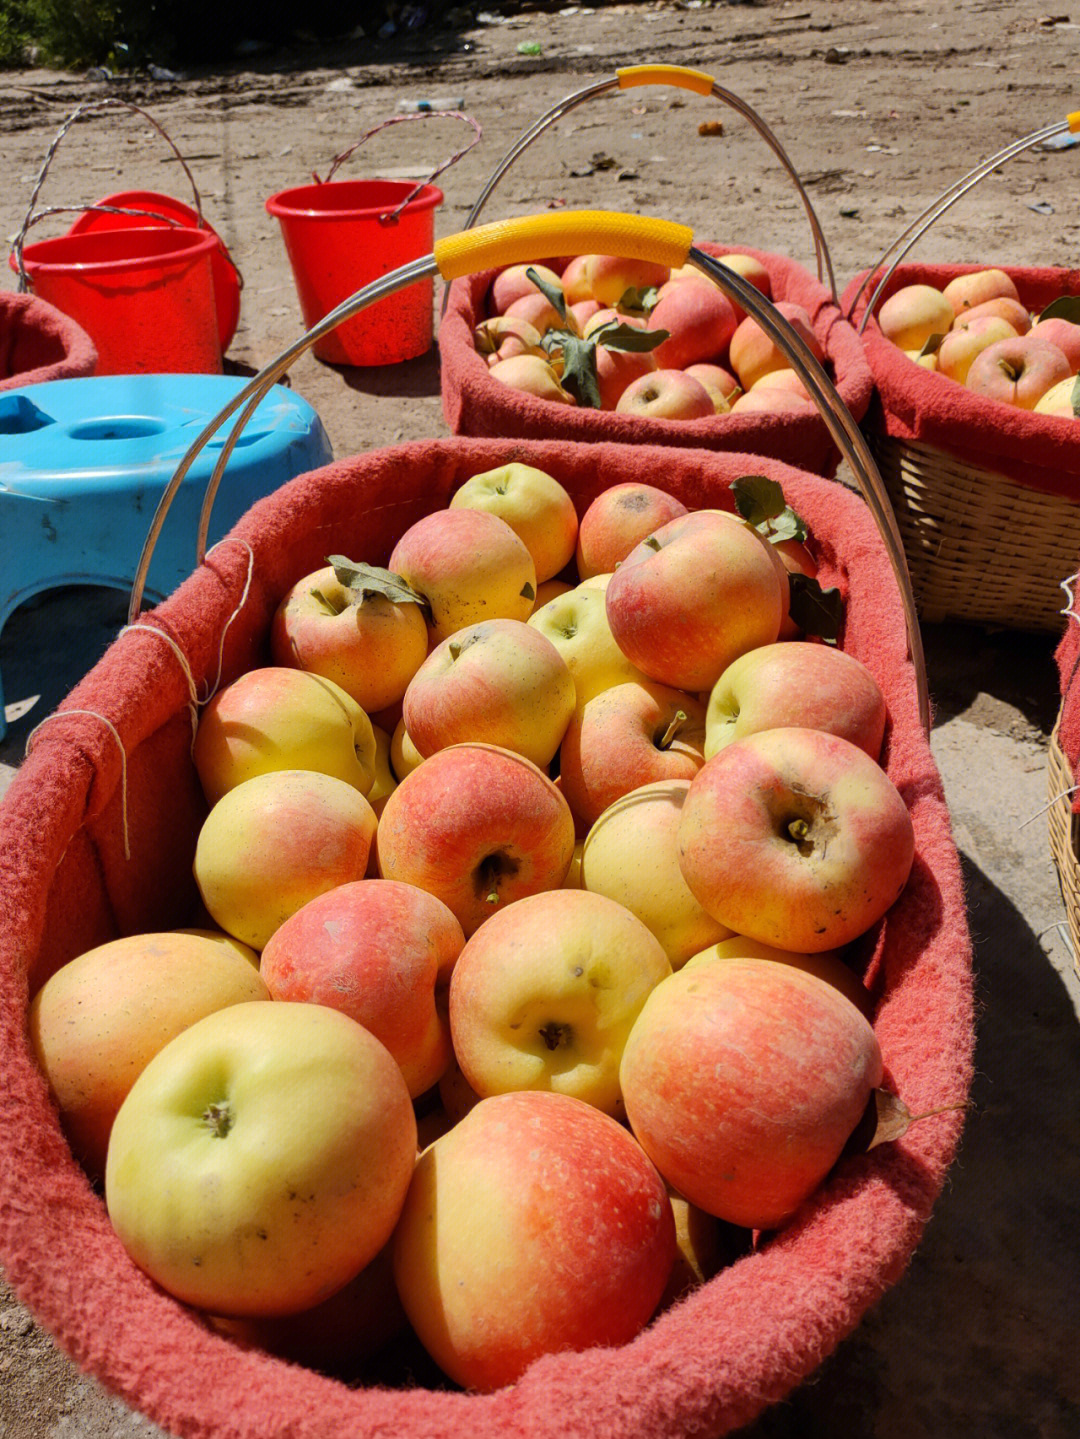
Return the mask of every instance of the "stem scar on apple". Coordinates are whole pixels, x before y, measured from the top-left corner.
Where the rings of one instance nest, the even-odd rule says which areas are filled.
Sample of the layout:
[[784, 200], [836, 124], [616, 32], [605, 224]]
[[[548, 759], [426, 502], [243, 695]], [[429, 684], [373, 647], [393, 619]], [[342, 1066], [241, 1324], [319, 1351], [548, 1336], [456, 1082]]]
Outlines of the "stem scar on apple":
[[519, 863], [504, 851], [496, 851], [483, 858], [474, 871], [474, 884], [476, 894], [488, 904], [494, 906], [500, 902], [499, 884], [505, 878], [510, 878], [518, 872]]
[[225, 1138], [233, 1127], [234, 1119], [231, 1105], [226, 1101], [215, 1101], [208, 1105], [202, 1116], [203, 1122], [215, 1138]]
[[560, 1021], [550, 1021], [539, 1028], [538, 1032], [546, 1047], [550, 1051], [554, 1051], [562, 1047], [569, 1047], [573, 1039], [573, 1032], [570, 1026]]

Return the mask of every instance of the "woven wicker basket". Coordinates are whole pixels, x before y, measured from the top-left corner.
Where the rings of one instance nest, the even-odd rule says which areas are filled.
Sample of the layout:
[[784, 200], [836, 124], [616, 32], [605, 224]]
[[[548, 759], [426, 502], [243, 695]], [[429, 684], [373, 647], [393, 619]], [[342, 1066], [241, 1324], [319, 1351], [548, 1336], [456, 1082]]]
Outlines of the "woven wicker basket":
[[1012, 480], [920, 442], [896, 439], [873, 427], [867, 434], [898, 523], [921, 616], [928, 623], [951, 619], [994, 624], [1022, 630], [1059, 631], [1062, 601], [1058, 576], [1071, 571], [1080, 548], [1080, 503], [1061, 496], [1020, 487]]
[[1057, 870], [1066, 913], [1075, 969], [1080, 978], [1080, 816], [1073, 812], [1071, 793], [1075, 781], [1071, 765], [1058, 740], [1058, 727], [1056, 724], [1049, 741], [1047, 772], [1048, 782], [1048, 831], [1050, 847]]

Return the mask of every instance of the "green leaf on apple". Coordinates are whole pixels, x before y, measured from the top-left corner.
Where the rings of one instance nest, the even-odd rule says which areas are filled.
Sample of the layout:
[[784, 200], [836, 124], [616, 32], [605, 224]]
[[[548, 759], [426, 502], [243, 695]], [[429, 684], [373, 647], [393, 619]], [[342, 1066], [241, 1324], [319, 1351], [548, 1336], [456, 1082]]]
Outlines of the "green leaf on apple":
[[1039, 321], [1054, 318], [1062, 318], [1074, 323], [1080, 324], [1080, 295], [1066, 295], [1054, 300], [1039, 313]]
[[426, 612], [430, 609], [427, 598], [408, 585], [402, 577], [386, 568], [353, 562], [342, 555], [327, 556], [327, 561], [333, 568], [338, 582], [348, 591], [351, 603], [362, 604], [366, 598], [381, 596], [396, 604], [416, 603]]
[[774, 543], [790, 540], [805, 541], [809, 532], [805, 522], [787, 503], [779, 483], [760, 475], [740, 476], [730, 484], [737, 513], [767, 539]]
[[554, 286], [543, 278], [534, 267], [529, 266], [525, 271], [526, 277], [533, 283], [560, 315], [563, 320], [567, 322], [567, 309], [564, 292], [560, 286]]
[[599, 409], [601, 404], [595, 355], [595, 345], [592, 338], [585, 340], [565, 332], [560, 332], [563, 361], [562, 384], [575, 398], [579, 404]]
[[937, 353], [945, 337], [943, 333], [934, 332], [927, 338], [919, 352], [918, 358]]
[[641, 353], [653, 350], [669, 337], [670, 332], [662, 329], [652, 330], [643, 330], [620, 321], [612, 320], [595, 328], [590, 334], [589, 342], [611, 349], [628, 352]]
[[824, 589], [814, 577], [804, 575], [796, 571], [789, 574], [790, 604], [789, 612], [792, 620], [804, 633], [830, 641], [838, 640], [843, 617], [843, 597], [836, 587]]
[[656, 286], [649, 286], [644, 288], [630, 287], [621, 295], [615, 308], [619, 310], [626, 310], [646, 313], [654, 307], [658, 298], [658, 290]]

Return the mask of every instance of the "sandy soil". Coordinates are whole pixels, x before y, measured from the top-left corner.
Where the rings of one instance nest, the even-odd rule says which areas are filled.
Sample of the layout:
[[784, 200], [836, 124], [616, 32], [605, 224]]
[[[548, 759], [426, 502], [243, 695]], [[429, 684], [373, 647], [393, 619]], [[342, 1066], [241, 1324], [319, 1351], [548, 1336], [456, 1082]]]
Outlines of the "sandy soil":
[[[561, 98], [625, 65], [654, 60], [702, 68], [765, 116], [794, 159], [828, 238], [838, 287], [870, 262], [939, 193], [978, 160], [1074, 108], [1080, 15], [1049, 14], [1040, 0], [960, 0], [948, 7], [908, 0], [708, 5], [571, 5], [501, 13], [380, 43], [359, 38], [323, 49], [305, 42], [222, 71], [173, 81], [104, 81], [39, 69], [0, 76], [0, 121], [6, 182], [0, 194], [0, 224], [9, 239], [19, 230], [46, 149], [71, 111], [85, 101], [116, 94], [151, 112], [190, 162], [208, 218], [226, 240], [244, 277], [242, 312], [228, 367], [254, 372], [302, 333], [295, 290], [277, 224], [263, 209], [267, 196], [325, 170], [334, 155], [407, 102], [448, 96], [482, 124], [485, 141], [444, 175], [438, 236], [460, 229], [489, 173], [520, 131]], [[937, 714], [934, 740], [968, 876], [982, 1007], [976, 1107], [954, 1175], [908, 1274], [813, 1381], [753, 1427], [758, 1439], [843, 1433], [861, 1439], [947, 1439], [964, 1431], [993, 1439], [1072, 1439], [1080, 1430], [1074, 1307], [1068, 1282], [1078, 1271], [1076, 1112], [1080, 1088], [1076, 985], [1043, 824], [1046, 738], [1057, 706], [1051, 640], [935, 626], [925, 636]], [[689, 224], [702, 239], [743, 243], [814, 262], [809, 225], [791, 184], [748, 124], [713, 102], [679, 91], [647, 89], [606, 96], [576, 109], [530, 148], [501, 180], [485, 219], [587, 206], [660, 215]], [[952, 209], [921, 241], [914, 257], [1018, 263], [1076, 264], [1075, 151], [1032, 151], [1003, 167]], [[4, 1286], [0, 1291], [0, 1439], [107, 1439], [158, 1432], [78, 1373]], [[99, 654], [125, 616], [126, 596], [74, 596], [27, 606], [6, 626], [0, 651], [8, 702], [21, 702], [0, 752], [0, 793], [31, 728]], [[444, 431], [436, 353], [384, 370], [337, 369], [305, 356], [291, 370], [291, 384], [319, 410], [338, 455]], [[41, 202], [82, 205], [121, 188], [145, 187], [187, 198], [186, 181], [158, 134], [127, 113], [80, 122], [60, 145]], [[341, 174], [422, 177], [465, 141], [460, 124], [430, 119], [381, 131]], [[698, 135], [704, 119], [722, 119], [723, 137]], [[67, 228], [62, 215], [33, 230], [35, 238]], [[535, 40], [542, 53], [524, 57], [517, 47]]]

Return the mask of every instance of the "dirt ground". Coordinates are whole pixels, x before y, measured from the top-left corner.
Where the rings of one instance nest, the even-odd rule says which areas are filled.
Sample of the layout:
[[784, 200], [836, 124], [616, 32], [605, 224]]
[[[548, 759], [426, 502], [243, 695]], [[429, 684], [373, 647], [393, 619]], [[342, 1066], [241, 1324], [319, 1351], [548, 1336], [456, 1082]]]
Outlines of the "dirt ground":
[[[482, 124], [484, 141], [443, 175], [437, 236], [460, 229], [491, 170], [520, 132], [558, 100], [628, 64], [658, 61], [702, 68], [759, 111], [778, 134], [803, 178], [828, 240], [838, 286], [873, 261], [922, 208], [978, 160], [1075, 108], [1080, 15], [1036, 0], [957, 0], [948, 6], [905, 0], [793, 0], [729, 5], [687, 2], [499, 9], [424, 24], [383, 40], [357, 36], [330, 48], [299, 39], [288, 53], [259, 53], [212, 75], [112, 81], [34, 69], [0, 76], [0, 130], [6, 183], [0, 191], [0, 227], [10, 240], [22, 225], [34, 179], [60, 125], [81, 102], [115, 94], [147, 109], [172, 137], [194, 171], [207, 217], [226, 241], [245, 279], [240, 323], [228, 357], [231, 370], [256, 371], [302, 333], [295, 288], [268, 196], [326, 169], [335, 154], [409, 102], [447, 97]], [[974, 1108], [958, 1162], [910, 1270], [811, 1382], [745, 1432], [755, 1439], [954, 1439], [1074, 1439], [1080, 1431], [1080, 1374], [1075, 1359], [1080, 1160], [1075, 1140], [1080, 1083], [1078, 988], [1044, 824], [1046, 740], [1058, 706], [1051, 637], [927, 625], [925, 640], [936, 714], [933, 739], [967, 875], [981, 1009]], [[814, 264], [810, 230], [794, 189], [749, 125], [732, 112], [682, 90], [636, 89], [583, 104], [524, 152], [489, 200], [485, 220], [579, 206], [641, 212], [686, 222], [700, 238], [759, 247]], [[1077, 265], [1076, 151], [1027, 151], [965, 196], [921, 241], [912, 258]], [[0, 639], [10, 730], [0, 749], [0, 793], [21, 757], [28, 733], [103, 650], [126, 615], [126, 595], [85, 593], [47, 598], [16, 613]], [[74, 1369], [5, 1286], [0, 1288], [0, 1439], [108, 1439], [159, 1432]], [[419, 360], [378, 370], [339, 369], [304, 356], [289, 379], [320, 413], [338, 456], [403, 439], [444, 434], [436, 351]], [[42, 204], [85, 204], [117, 189], [148, 188], [187, 198], [186, 180], [160, 138], [135, 115], [88, 118], [66, 136], [44, 186]], [[458, 122], [430, 120], [387, 127], [341, 173], [421, 178], [468, 138]], [[62, 215], [34, 229], [33, 238], [68, 228]], [[718, 119], [723, 136], [699, 136], [700, 121]]]

